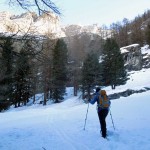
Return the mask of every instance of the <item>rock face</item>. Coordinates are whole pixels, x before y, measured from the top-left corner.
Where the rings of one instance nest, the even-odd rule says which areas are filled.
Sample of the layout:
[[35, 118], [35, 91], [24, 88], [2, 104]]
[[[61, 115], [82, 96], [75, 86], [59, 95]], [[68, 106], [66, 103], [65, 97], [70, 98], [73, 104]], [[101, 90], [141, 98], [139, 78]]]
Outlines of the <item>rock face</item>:
[[135, 93], [140, 93], [145, 92], [150, 90], [150, 88], [148, 87], [144, 87], [143, 89], [137, 90], [128, 89], [125, 91], [121, 92], [108, 95], [109, 99], [111, 100], [115, 99], [119, 99], [121, 97], [127, 97]]
[[94, 52], [98, 54], [96, 55], [101, 55], [102, 53], [102, 45], [104, 41], [105, 38], [110, 36], [111, 35], [111, 31], [109, 30], [104, 30], [97, 26], [99, 25], [95, 24], [94, 24], [92, 25], [83, 26], [79, 25], [69, 25], [65, 27], [62, 28], [65, 34], [66, 35], [65, 40], [67, 44], [68, 49], [70, 58], [68, 59], [75, 61], [75, 62], [79, 62], [83, 61], [83, 60], [87, 53]]
[[146, 68], [150, 68], [150, 50], [149, 45], [145, 45], [145, 46], [141, 48], [143, 60], [143, 66], [141, 67]]
[[13, 15], [12, 15], [8, 12], [0, 12], [0, 32], [14, 33], [18, 33], [18, 35], [22, 35], [28, 33], [28, 34], [37, 35], [46, 35], [51, 34], [56, 37], [61, 37], [65, 36], [64, 32], [62, 31], [60, 26], [59, 23], [59, 18], [54, 13], [50, 12], [46, 14], [42, 14], [41, 16], [37, 16], [34, 12], [28, 12], [17, 16]]
[[88, 33], [99, 34], [99, 29], [97, 25], [95, 24], [93, 25], [86, 26], [74, 25], [70, 25], [63, 28], [64, 33], [65, 31], [66, 36], [73, 36], [83, 33]]
[[111, 32], [113, 31], [107, 29], [103, 29], [97, 26], [99, 25], [96, 24], [92, 24], [94, 25], [88, 25], [84, 26], [78, 25], [69, 25], [65, 27], [62, 28], [62, 29], [65, 33], [67, 37], [78, 35], [83, 33], [87, 33], [96, 34], [104, 39], [109, 37], [111, 36]]
[[134, 44], [124, 47], [120, 48], [121, 52], [123, 55], [125, 63], [126, 69], [130, 71], [133, 70], [138, 70], [142, 69], [142, 56], [141, 49], [139, 45], [140, 44]]
[[96, 34], [90, 33], [84, 32], [86, 33], [77, 34], [73, 36], [68, 36], [64, 38], [66, 39], [64, 39], [67, 44], [69, 55], [69, 60], [73, 61], [78, 62], [78, 63], [83, 62], [84, 58], [85, 58], [86, 54], [92, 52], [92, 51], [98, 53], [96, 54], [101, 55], [102, 40], [100, 36]]

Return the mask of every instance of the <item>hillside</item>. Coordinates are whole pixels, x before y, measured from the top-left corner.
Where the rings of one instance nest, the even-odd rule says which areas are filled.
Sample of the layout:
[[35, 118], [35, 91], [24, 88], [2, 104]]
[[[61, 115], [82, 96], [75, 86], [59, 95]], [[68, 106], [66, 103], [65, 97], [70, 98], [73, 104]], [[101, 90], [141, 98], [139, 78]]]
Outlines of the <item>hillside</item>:
[[144, 89], [142, 88], [149, 87], [150, 89], [150, 78], [149, 80], [150, 73], [150, 69], [143, 69], [139, 71], [135, 71], [129, 72], [130, 76], [129, 74], [129, 81], [128, 79], [127, 84], [123, 85], [117, 86], [115, 90], [112, 90], [111, 87], [104, 88], [107, 90], [108, 94], [116, 93], [124, 91], [128, 89], [137, 90]]
[[[64, 150], [68, 149], [73, 150], [99, 150], [103, 149], [108, 150], [149, 150], [150, 148], [149, 137], [150, 129], [149, 122], [150, 124], [150, 119], [149, 115], [150, 111], [149, 107], [150, 103], [149, 99], [150, 91], [144, 92], [145, 93], [134, 94], [129, 97], [112, 100], [111, 111], [116, 130], [113, 129], [112, 122], [110, 115], [109, 114], [107, 118], [108, 140], [104, 140], [100, 135], [98, 118], [96, 112], [96, 106], [90, 105], [88, 115], [87, 122], [85, 130], [83, 130], [87, 106], [79, 97], [72, 97], [73, 92], [72, 88], [67, 89], [68, 95], [66, 96], [65, 101], [59, 104], [51, 104], [44, 107], [38, 104], [30, 106], [22, 107], [16, 109], [12, 108], [8, 111], [0, 114], [0, 125], [0, 138], [4, 140], [0, 140], [0, 150], [40, 150], [44, 149], [49, 150]], [[147, 69], [135, 72], [132, 72], [129, 80], [126, 85], [117, 87], [115, 91], [108, 88], [106, 88], [108, 93], [118, 92], [127, 88], [136, 89], [140, 89], [144, 87], [150, 87], [150, 69]]]

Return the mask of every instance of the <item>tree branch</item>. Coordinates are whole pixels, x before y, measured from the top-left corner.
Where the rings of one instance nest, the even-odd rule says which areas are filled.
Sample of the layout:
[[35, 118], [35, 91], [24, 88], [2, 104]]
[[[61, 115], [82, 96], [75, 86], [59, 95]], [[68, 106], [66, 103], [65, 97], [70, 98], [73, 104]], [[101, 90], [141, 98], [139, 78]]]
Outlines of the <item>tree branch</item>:
[[15, 2], [19, 4], [19, 6], [23, 9], [29, 10], [30, 7], [35, 6], [37, 7], [39, 15], [43, 13], [43, 12], [45, 13], [51, 10], [55, 13], [59, 15], [61, 15], [61, 12], [60, 12], [58, 7], [50, 0], [33, 0], [33, 3], [29, 2], [31, 1], [23, 0], [9, 0], [9, 4], [13, 4], [13, 1], [15, 4]]

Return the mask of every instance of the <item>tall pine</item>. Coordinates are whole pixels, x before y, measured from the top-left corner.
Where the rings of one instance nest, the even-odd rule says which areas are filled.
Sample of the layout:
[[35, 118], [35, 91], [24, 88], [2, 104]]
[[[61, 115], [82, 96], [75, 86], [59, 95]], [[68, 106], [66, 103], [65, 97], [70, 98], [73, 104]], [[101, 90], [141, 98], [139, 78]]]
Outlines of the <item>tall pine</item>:
[[116, 89], [114, 88], [118, 85], [122, 85], [126, 83], [127, 79], [127, 73], [124, 66], [124, 62], [123, 57], [121, 53], [118, 45], [114, 39], [113, 38], [108, 38], [106, 41], [105, 45], [104, 43], [104, 49], [103, 53], [104, 55], [104, 59], [102, 64], [103, 68], [103, 80], [105, 81], [105, 85], [111, 85], [112, 89]]
[[13, 79], [12, 81], [13, 73], [13, 61], [14, 57], [13, 52], [13, 41], [12, 37], [1, 37], [0, 40], [1, 41], [0, 46], [2, 50], [2, 52], [0, 62], [0, 71], [1, 69], [0, 74], [0, 101], [6, 104], [5, 108], [3, 109], [8, 108], [6, 107], [10, 105], [7, 105], [7, 103], [12, 101], [12, 94], [13, 88], [12, 90], [13, 84]]
[[101, 69], [98, 57], [95, 53], [91, 52], [92, 53], [89, 53], [83, 63], [82, 72], [81, 78], [82, 77], [81, 81], [83, 93], [83, 95], [85, 91], [88, 92], [88, 97], [90, 94], [91, 90], [94, 86], [102, 84], [101, 83]]
[[62, 40], [64, 39], [58, 39], [56, 43], [56, 45], [53, 51], [53, 59], [52, 76], [52, 92], [51, 96], [52, 94], [52, 99], [53, 99], [55, 103], [57, 103], [64, 99], [63, 97], [65, 93], [66, 88], [67, 76], [67, 58], [68, 58], [67, 56], [68, 52], [67, 47], [64, 41]]

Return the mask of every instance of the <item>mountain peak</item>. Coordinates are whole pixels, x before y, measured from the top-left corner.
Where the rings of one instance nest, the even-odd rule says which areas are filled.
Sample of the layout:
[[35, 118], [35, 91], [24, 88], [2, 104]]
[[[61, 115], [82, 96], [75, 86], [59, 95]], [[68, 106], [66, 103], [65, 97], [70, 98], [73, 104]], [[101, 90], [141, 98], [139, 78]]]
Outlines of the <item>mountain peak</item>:
[[43, 13], [43, 14], [39, 16], [34, 12], [29, 12], [23, 13], [20, 15], [14, 15], [6, 11], [4, 12], [0, 12], [0, 32], [5, 33], [15, 33], [19, 32], [20, 35], [22, 35], [26, 33], [34, 35], [45, 35], [49, 33], [53, 34], [56, 37], [61, 37], [65, 36], [63, 32], [62, 33], [61, 28], [59, 24], [59, 17], [57, 16], [52, 12]]

